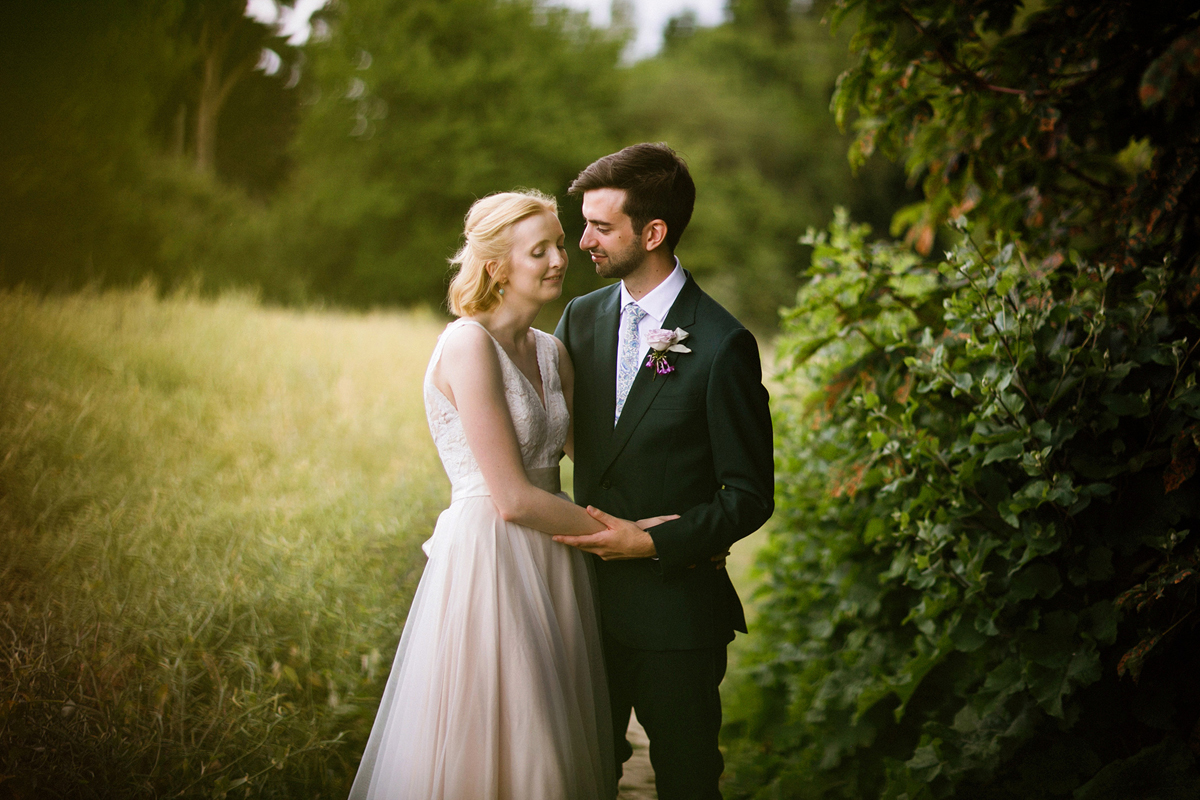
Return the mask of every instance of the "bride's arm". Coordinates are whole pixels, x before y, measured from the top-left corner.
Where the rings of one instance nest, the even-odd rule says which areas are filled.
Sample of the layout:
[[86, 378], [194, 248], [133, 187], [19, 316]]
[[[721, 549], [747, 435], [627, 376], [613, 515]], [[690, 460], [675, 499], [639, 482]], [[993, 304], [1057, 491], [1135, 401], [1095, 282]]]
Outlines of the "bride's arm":
[[505, 400], [502, 370], [492, 339], [485, 331], [474, 325], [460, 327], [446, 341], [434, 376], [441, 388], [450, 389], [446, 396], [457, 408], [469, 446], [479, 466], [497, 509], [503, 518], [550, 534], [571, 536], [598, 532], [605, 527], [582, 508], [563, 498], [533, 486], [526, 476], [515, 429]]
[[556, 338], [555, 342], [559, 353], [559, 371], [560, 381], [569, 417], [568, 429], [564, 447], [567, 457], [574, 461], [573, 391], [574, 375], [573, 365], [564, 343]]

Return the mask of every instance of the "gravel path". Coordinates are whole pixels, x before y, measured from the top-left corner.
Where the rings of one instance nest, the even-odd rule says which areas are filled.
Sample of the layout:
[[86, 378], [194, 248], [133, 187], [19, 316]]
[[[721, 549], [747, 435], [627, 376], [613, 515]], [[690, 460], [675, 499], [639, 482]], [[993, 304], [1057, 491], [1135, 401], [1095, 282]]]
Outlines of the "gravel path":
[[624, 765], [622, 778], [619, 785], [618, 800], [657, 800], [653, 771], [648, 754], [648, 740], [644, 729], [632, 713], [627, 737], [633, 748], [633, 755]]

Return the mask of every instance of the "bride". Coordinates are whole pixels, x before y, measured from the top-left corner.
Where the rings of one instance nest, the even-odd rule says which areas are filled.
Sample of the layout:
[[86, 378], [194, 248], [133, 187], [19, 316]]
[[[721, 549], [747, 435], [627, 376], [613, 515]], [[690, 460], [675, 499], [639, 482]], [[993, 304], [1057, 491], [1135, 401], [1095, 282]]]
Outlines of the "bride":
[[580, 550], [553, 542], [549, 535], [583, 535], [605, 527], [560, 492], [558, 463], [563, 452], [573, 456], [570, 415], [572, 368], [562, 343], [531, 325], [542, 305], [560, 297], [567, 258], [555, 200], [536, 191], [494, 194], [477, 201], [466, 216], [465, 244], [451, 261], [460, 267], [449, 288], [449, 307], [457, 317], [438, 338], [423, 384], [429, 426], [452, 486], [452, 500], [424, 547], [429, 559], [415, 595], [369, 741], [350, 794], [351, 800], [546, 800], [612, 798], [616, 793], [609, 706], [589, 562]]

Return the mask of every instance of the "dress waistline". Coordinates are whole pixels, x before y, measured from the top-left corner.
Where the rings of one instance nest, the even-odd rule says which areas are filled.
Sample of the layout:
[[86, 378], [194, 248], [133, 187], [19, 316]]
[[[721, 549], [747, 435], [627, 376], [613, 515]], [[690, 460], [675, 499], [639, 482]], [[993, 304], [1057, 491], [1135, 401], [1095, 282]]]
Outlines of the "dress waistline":
[[[481, 473], [474, 473], [468, 476], [464, 476], [452, 484], [452, 503], [464, 499], [472, 497], [490, 497], [490, 492]], [[526, 470], [527, 477], [532, 484], [537, 487], [553, 494], [561, 492], [560, 471], [558, 466]]]

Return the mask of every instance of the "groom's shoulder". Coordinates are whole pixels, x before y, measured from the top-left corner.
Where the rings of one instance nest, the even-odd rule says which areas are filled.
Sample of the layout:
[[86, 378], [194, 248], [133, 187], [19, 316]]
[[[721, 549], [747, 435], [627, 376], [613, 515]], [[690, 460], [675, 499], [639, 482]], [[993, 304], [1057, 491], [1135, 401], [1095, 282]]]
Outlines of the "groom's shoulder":
[[619, 292], [619, 283], [604, 287], [574, 298], [568, 303], [573, 313], [591, 313], [600, 309], [612, 296], [614, 292]]
[[745, 326], [730, 312], [696, 284], [700, 290], [696, 308], [697, 319], [705, 325], [725, 333], [730, 333], [737, 330], [744, 330]]

